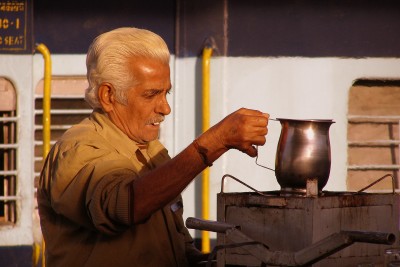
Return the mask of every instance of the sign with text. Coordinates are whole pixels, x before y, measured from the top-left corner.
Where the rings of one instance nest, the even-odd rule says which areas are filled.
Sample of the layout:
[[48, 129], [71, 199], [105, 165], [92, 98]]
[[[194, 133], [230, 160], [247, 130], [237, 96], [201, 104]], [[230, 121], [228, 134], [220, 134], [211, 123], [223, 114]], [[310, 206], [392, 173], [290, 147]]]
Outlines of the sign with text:
[[32, 9], [33, 5], [31, 0], [0, 0], [0, 54], [8, 53], [12, 54], [19, 53], [23, 54], [25, 53], [29, 54], [33, 52], [32, 47]]

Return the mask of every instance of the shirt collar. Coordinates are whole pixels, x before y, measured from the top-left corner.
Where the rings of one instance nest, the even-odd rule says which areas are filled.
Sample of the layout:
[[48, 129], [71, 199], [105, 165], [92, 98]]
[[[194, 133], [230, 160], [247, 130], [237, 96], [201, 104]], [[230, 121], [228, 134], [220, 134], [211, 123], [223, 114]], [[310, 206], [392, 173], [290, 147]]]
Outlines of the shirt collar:
[[[115, 125], [102, 110], [95, 109], [90, 116], [90, 120], [95, 123], [96, 131], [112, 144], [118, 152], [124, 155], [129, 158], [135, 157], [135, 153], [139, 148], [138, 143], [132, 140]], [[149, 155], [155, 155], [163, 149], [166, 149], [157, 139], [148, 143], [148, 151]]]

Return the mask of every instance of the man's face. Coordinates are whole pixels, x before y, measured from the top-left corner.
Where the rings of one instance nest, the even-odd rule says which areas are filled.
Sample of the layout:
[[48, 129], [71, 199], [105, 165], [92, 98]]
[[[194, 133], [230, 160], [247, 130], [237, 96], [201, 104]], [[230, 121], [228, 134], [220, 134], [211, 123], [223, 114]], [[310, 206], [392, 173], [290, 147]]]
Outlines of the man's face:
[[159, 134], [160, 124], [163, 120], [164, 116], [169, 114], [171, 110], [166, 98], [167, 95], [171, 89], [170, 72], [169, 65], [150, 59], [140, 58], [136, 58], [131, 61], [130, 68], [137, 78], [138, 84], [127, 91], [127, 106], [120, 103], [115, 103], [113, 112], [109, 113], [110, 119], [131, 139], [139, 143], [145, 143], [157, 139]]

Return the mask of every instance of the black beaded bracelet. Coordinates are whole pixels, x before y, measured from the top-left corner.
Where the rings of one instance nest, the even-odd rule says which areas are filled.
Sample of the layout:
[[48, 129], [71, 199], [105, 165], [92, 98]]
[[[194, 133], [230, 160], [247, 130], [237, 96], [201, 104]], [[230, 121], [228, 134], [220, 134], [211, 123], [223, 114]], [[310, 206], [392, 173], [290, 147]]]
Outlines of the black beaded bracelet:
[[213, 164], [209, 162], [207, 155], [208, 150], [207, 149], [203, 147], [198, 144], [197, 140], [195, 140], [194, 139], [193, 144], [203, 161], [205, 165], [211, 167]]

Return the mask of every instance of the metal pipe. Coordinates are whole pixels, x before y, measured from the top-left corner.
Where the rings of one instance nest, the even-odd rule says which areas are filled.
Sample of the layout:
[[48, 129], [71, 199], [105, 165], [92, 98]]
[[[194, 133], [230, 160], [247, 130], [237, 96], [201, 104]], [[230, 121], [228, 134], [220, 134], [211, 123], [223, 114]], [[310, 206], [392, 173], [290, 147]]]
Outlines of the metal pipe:
[[377, 244], [391, 245], [396, 241], [396, 237], [395, 235], [391, 233], [379, 232], [375, 232], [355, 231], [341, 231], [341, 233], [348, 236], [354, 242], [359, 242]]
[[351, 245], [356, 242], [368, 243], [373, 244], [380, 244], [391, 245], [395, 242], [396, 238], [394, 234], [390, 233], [372, 232], [350, 231], [341, 231], [341, 232], [333, 234], [323, 239], [318, 242], [307, 247], [299, 251], [294, 254], [295, 263], [301, 266], [306, 265], [310, 265], [318, 261], [331, 255], [336, 252], [341, 250]]
[[[88, 109], [72, 109], [74, 110], [68, 109], [54, 109], [50, 112], [54, 115], [72, 115], [79, 114], [77, 115], [84, 114], [91, 114], [92, 112], [92, 110]], [[33, 113], [37, 114], [41, 114], [45, 111], [37, 110]]]
[[400, 119], [400, 116], [390, 116], [392, 115], [387, 116], [383, 115], [384, 116], [377, 116], [359, 115], [349, 115], [348, 118], [348, 122], [351, 123], [370, 123], [385, 124], [390, 123], [397, 124]]
[[[210, 60], [212, 55], [213, 49], [207, 46], [203, 49], [202, 62], [202, 112], [202, 131], [204, 132], [208, 130], [210, 126]], [[202, 174], [202, 218], [208, 221], [209, 217], [209, 183], [210, 171], [207, 167]], [[210, 239], [208, 231], [202, 231], [202, 252], [206, 253], [210, 252]]]
[[296, 252], [274, 251], [269, 249], [267, 245], [256, 241], [240, 231], [239, 227], [225, 222], [209, 221], [193, 218], [186, 219], [186, 227], [196, 229], [196, 227], [225, 234], [226, 238], [235, 244], [243, 244], [242, 248], [248, 252], [248, 253], [267, 265], [282, 266], [308, 266], [337, 252], [351, 245], [356, 242], [391, 245], [396, 241], [396, 236], [392, 233], [353, 231], [341, 231], [330, 235], [313, 244], [310, 245]]
[[18, 173], [18, 171], [14, 170], [8, 170], [6, 171], [0, 171], [0, 175], [8, 176], [11, 175], [17, 175]]
[[16, 122], [18, 121], [18, 117], [1, 117], [0, 120], [0, 122]]
[[[43, 44], [39, 44], [35, 47], [42, 55], [44, 59], [44, 78], [43, 101], [43, 114], [42, 118], [43, 130], [43, 148], [42, 155], [44, 160], [47, 156], [47, 155], [50, 150], [50, 139], [51, 141], [50, 125], [51, 121], [50, 120], [51, 96], [51, 70], [52, 70], [50, 53], [47, 47]], [[34, 257], [33, 255], [34, 266], [36, 266], [39, 260], [40, 254], [39, 250], [36, 245], [34, 248]], [[42, 247], [41, 251], [42, 257], [42, 267], [46, 266], [45, 257], [44, 252], [45, 254], [45, 243], [42, 237]]]
[[392, 171], [398, 170], [400, 169], [400, 165], [349, 165], [347, 169], [350, 170], [394, 170]]
[[191, 217], [188, 217], [185, 223], [187, 228], [192, 229], [205, 230], [220, 233], [224, 233], [229, 229], [238, 227], [236, 226], [228, 223], [212, 221], [208, 220], [203, 220]]
[[14, 143], [15, 144], [0, 144], [0, 149], [16, 149], [20, 146], [19, 145]]
[[50, 149], [50, 117], [51, 95], [51, 68], [52, 70], [50, 53], [47, 47], [43, 44], [38, 44], [36, 48], [42, 55], [44, 59], [44, 78], [43, 101], [43, 115], [42, 119], [43, 127], [43, 153], [42, 151], [43, 158], [47, 158], [46, 157]]
[[400, 145], [400, 140], [372, 140], [370, 141], [350, 141], [348, 142], [348, 146], [355, 147], [385, 147], [396, 146]]

